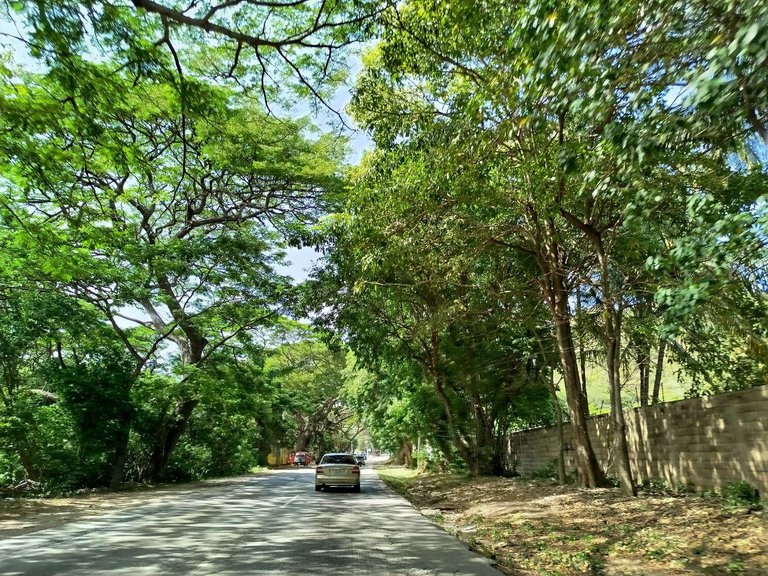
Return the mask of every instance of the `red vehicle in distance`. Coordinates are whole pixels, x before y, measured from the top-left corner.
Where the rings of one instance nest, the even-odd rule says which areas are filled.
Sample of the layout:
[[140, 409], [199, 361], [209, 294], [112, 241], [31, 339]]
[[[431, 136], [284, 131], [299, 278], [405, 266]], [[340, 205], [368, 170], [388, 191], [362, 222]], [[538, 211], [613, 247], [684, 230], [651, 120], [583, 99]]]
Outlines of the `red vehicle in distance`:
[[308, 466], [311, 462], [311, 455], [307, 452], [299, 451], [301, 452], [296, 452], [289, 455], [289, 463], [296, 467], [301, 466]]

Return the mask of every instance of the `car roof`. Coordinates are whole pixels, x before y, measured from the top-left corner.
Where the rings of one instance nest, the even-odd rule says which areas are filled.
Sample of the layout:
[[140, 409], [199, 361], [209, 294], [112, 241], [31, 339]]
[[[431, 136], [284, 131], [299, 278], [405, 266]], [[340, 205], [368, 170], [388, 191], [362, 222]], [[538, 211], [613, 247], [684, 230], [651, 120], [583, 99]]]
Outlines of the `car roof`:
[[354, 454], [352, 453], [340, 452], [337, 452], [333, 453], [326, 453], [322, 455], [325, 456], [333, 456], [350, 455], [354, 456]]

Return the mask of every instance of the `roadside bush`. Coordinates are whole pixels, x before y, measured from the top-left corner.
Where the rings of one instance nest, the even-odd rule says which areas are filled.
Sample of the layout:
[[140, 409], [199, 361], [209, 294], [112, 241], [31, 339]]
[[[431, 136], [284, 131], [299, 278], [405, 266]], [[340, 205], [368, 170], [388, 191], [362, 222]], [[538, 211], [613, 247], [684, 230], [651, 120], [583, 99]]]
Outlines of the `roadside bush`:
[[721, 490], [721, 494], [727, 505], [737, 507], [749, 506], [750, 508], [761, 507], [760, 496], [758, 490], [745, 481], [740, 481], [726, 484]]
[[57, 492], [70, 490], [76, 487], [80, 476], [89, 472], [77, 470], [80, 462], [78, 438], [74, 432], [74, 428], [70, 413], [59, 404], [40, 407], [35, 411], [33, 425], [27, 430], [26, 437], [29, 446], [34, 447], [35, 462], [39, 476], [40, 482], [48, 486], [47, 491]]
[[662, 479], [652, 479], [646, 480], [639, 486], [640, 491], [649, 495], [666, 495], [670, 493], [670, 489], [666, 481]]
[[438, 450], [434, 449], [430, 451], [422, 450], [414, 451], [412, 456], [416, 463], [416, 469], [420, 472], [428, 471], [433, 472], [441, 472], [445, 470], [446, 466], [446, 460], [444, 455]]
[[23, 480], [25, 474], [20, 462], [14, 454], [7, 454], [0, 451], [0, 489], [7, 486], [14, 486]]
[[452, 473], [461, 474], [469, 474], [469, 468], [466, 462], [460, 457], [457, 456], [450, 460], [449, 461], [449, 467], [448, 472]]
[[184, 437], [173, 452], [168, 465], [166, 473], [166, 479], [170, 481], [183, 481], [206, 478], [210, 476], [213, 459], [211, 451], [207, 446], [197, 445], [191, 443], [188, 438]]
[[551, 479], [557, 477], [556, 468], [557, 461], [555, 459], [544, 467], [531, 473], [530, 477], [536, 479]]
[[136, 483], [140, 483], [143, 478], [143, 473], [149, 459], [151, 451], [151, 446], [148, 440], [148, 436], [131, 429], [129, 437], [128, 449], [124, 466], [123, 478], [125, 482]]

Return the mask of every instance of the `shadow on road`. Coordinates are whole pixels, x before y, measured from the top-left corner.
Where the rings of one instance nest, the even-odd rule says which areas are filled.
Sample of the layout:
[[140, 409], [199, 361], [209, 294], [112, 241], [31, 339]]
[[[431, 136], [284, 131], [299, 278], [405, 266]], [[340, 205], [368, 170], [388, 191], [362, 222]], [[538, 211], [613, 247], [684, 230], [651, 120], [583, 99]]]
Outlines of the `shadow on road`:
[[0, 542], [0, 574], [98, 574], [283, 575], [287, 574], [338, 575], [342, 569], [347, 573], [378, 575], [499, 574], [482, 558], [469, 552], [454, 538], [428, 522], [405, 501], [390, 491], [369, 469], [363, 473], [361, 494], [338, 488], [315, 493], [313, 469], [279, 470], [241, 486], [207, 489], [177, 497], [166, 495], [147, 505], [74, 524]]

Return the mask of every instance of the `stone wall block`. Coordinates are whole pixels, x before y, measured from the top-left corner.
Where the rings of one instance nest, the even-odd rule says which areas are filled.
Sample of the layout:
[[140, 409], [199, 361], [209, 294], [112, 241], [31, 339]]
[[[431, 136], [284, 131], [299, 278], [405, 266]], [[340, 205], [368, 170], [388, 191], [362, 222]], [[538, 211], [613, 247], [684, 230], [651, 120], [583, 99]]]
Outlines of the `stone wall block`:
[[[627, 435], [632, 469], [637, 483], [662, 479], [671, 487], [692, 484], [701, 489], [719, 489], [729, 482], [746, 481], [756, 487], [764, 498], [768, 498], [768, 385], [709, 397], [690, 399], [634, 409], [626, 411]], [[550, 467], [558, 452], [556, 427], [513, 433], [510, 437], [510, 461], [516, 462], [518, 472], [525, 475]], [[590, 418], [588, 429], [598, 461], [604, 469], [608, 469], [611, 451], [611, 432], [609, 415]], [[575, 472], [575, 459], [572, 451], [566, 451], [565, 459], [568, 473]], [[565, 427], [566, 446], [570, 446], [570, 427]]]

